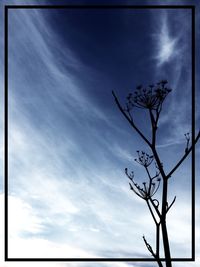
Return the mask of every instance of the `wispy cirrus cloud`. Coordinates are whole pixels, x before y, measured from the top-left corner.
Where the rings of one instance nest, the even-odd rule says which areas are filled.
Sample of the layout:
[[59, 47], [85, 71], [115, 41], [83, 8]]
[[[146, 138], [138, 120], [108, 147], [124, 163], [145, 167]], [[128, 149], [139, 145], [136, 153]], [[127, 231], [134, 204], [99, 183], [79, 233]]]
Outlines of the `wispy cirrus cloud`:
[[[152, 36], [154, 60], [156, 62], [155, 69], [156, 77], [168, 79], [169, 87], [173, 89], [163, 107], [163, 111], [159, 121], [159, 128], [161, 132], [160, 137], [162, 138], [158, 143], [158, 147], [162, 148], [173, 145], [178, 146], [182, 143], [184, 147], [184, 133], [191, 131], [191, 86], [192, 88], [191, 79], [191, 53], [192, 49], [191, 44], [191, 27], [190, 23], [186, 23], [186, 19], [190, 21], [191, 13], [189, 10], [173, 9], [175, 10], [161, 10], [157, 16], [152, 16], [152, 24], [153, 32]], [[173, 126], [168, 130], [166, 135], [162, 134], [162, 129], [166, 129], [166, 125], [170, 123]], [[179, 104], [177, 106], [177, 99], [179, 100]]]
[[[59, 37], [50, 26], [43, 13], [38, 11], [28, 13], [24, 10], [17, 13], [13, 11], [10, 18], [10, 86], [9, 109], [9, 145], [10, 175], [9, 179], [10, 205], [10, 218], [16, 217], [15, 211], [18, 210], [20, 217], [18, 221], [12, 220], [10, 227], [12, 248], [10, 252], [17, 257], [24, 256], [14, 248], [20, 245], [31, 250], [25, 249], [27, 256], [44, 256], [50, 253], [52, 257], [93, 256], [133, 256], [150, 257], [143, 243], [142, 234], [148, 233], [148, 241], [154, 243], [154, 228], [150, 217], [141, 200], [132, 195], [128, 188], [128, 184], [121, 169], [116, 158], [131, 162], [131, 154], [122, 150], [120, 144], [119, 132], [128, 140], [125, 130], [120, 128], [120, 123], [116, 128], [105, 114], [104, 109], [99, 107], [97, 98], [92, 102], [88, 92], [93, 89], [89, 81], [95, 79], [99, 81], [98, 73], [85, 62], [82, 62], [73, 49], [69, 49], [67, 42], [62, 42]], [[161, 30], [162, 38], [168, 42], [168, 48], [160, 48], [160, 60], [162, 66], [173, 58], [170, 51], [177, 45], [178, 39], [173, 41], [166, 23]], [[16, 28], [20, 29], [20, 33], [16, 32]], [[106, 263], [101, 266], [110, 266]], [[128, 264], [119, 264], [120, 267]]]
[[168, 63], [174, 59], [179, 53], [179, 49], [180, 49], [178, 45], [179, 37], [177, 36], [172, 36], [172, 34], [170, 32], [169, 24], [167, 12], [160, 12], [162, 13], [162, 17], [160, 23], [159, 31], [158, 33], [154, 35], [156, 45], [154, 46], [156, 47], [155, 58], [157, 61], [157, 66], [160, 67], [164, 64], [167, 63]]

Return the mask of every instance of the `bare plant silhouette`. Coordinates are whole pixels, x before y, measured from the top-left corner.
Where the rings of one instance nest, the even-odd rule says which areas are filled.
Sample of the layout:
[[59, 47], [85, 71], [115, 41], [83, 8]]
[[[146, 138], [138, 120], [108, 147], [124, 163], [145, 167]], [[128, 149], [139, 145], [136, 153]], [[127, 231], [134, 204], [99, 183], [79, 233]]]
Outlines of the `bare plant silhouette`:
[[[129, 180], [130, 189], [139, 197], [143, 199], [146, 203], [156, 227], [156, 247], [154, 250], [143, 235], [143, 239], [146, 247], [156, 261], [159, 267], [164, 267], [160, 257], [160, 242], [161, 238], [160, 231], [162, 232], [162, 238], [165, 263], [166, 267], [172, 267], [171, 255], [166, 220], [167, 214], [175, 202], [176, 200], [176, 195], [170, 204], [168, 201], [168, 182], [172, 175], [184, 161], [190, 153], [199, 139], [200, 135], [200, 130], [194, 140], [191, 140], [189, 132], [185, 134], [186, 142], [185, 152], [173, 168], [167, 174], [164, 168], [156, 147], [158, 124], [164, 101], [171, 91], [171, 89], [167, 86], [168, 82], [166, 80], [162, 80], [155, 85], [149, 85], [148, 87], [138, 86], [134, 94], [130, 93], [127, 97], [127, 101], [125, 107], [122, 107], [114, 91], [112, 93], [118, 108], [130, 125], [139, 135], [144, 141], [151, 151], [151, 155], [143, 151], [137, 151], [137, 158], [134, 160], [143, 167], [148, 177], [148, 182], [144, 182], [140, 185], [136, 182], [133, 171], [129, 172], [127, 168], [125, 168], [125, 173]], [[151, 140], [149, 140], [141, 130], [135, 124], [132, 114], [134, 108], [138, 108], [147, 110], [150, 118], [151, 126]], [[162, 186], [161, 199], [156, 198], [155, 195], [160, 187]], [[152, 175], [149, 167], [154, 163], [155, 165], [155, 173]]]

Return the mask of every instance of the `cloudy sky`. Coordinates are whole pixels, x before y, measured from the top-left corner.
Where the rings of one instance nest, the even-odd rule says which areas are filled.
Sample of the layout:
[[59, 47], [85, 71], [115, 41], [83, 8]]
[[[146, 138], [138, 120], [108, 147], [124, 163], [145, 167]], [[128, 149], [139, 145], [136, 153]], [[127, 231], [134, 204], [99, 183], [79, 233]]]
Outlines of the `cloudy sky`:
[[[8, 31], [9, 45], [9, 137], [9, 243], [8, 256], [18, 258], [92, 258], [96, 257], [111, 258], [151, 258], [142, 240], [143, 233], [153, 247], [155, 242], [155, 229], [152, 219], [144, 202], [131, 192], [124, 171], [125, 166], [134, 170], [138, 184], [145, 180], [145, 174], [140, 166], [135, 163], [136, 150], [144, 150], [151, 153], [139, 136], [132, 130], [118, 110], [111, 93], [114, 89], [123, 105], [129, 92], [133, 92], [138, 84], [148, 85], [167, 78], [171, 91], [165, 103], [159, 125], [157, 148], [167, 172], [172, 168], [184, 153], [186, 142], [183, 134], [191, 131], [191, 11], [186, 9], [31, 9], [11, 9], [9, 13], [9, 27]], [[191, 158], [189, 158], [173, 176], [170, 181], [169, 201], [177, 196], [176, 202], [169, 214], [168, 223], [172, 257], [191, 257]], [[148, 115], [142, 110], [134, 110], [134, 117], [137, 125], [145, 132], [146, 137], [150, 136]], [[129, 263], [118, 263], [114, 266], [126, 267]], [[54, 263], [53, 267], [68, 266], [70, 265]], [[87, 266], [88, 264], [75, 263], [71, 266]], [[197, 125], [199, 120], [199, 112], [196, 108]], [[3, 201], [3, 189], [1, 189], [1, 204]], [[18, 266], [14, 263], [2, 266]], [[174, 266], [186, 266], [183, 262]], [[56, 2], [49, 1], [43, 4], [52, 4]], [[113, 264], [102, 263], [102, 267]], [[141, 262], [133, 266], [144, 266]], [[197, 96], [199, 82], [197, 77]], [[197, 159], [199, 154], [199, 145], [197, 151]]]

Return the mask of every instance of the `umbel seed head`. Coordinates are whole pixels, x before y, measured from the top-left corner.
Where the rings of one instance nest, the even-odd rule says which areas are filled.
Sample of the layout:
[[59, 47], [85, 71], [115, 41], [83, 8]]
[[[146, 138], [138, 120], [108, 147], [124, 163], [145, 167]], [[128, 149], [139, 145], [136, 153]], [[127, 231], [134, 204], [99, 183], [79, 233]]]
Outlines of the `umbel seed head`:
[[139, 163], [141, 165], [145, 167], [147, 167], [153, 162], [154, 158], [154, 156], [152, 155], [148, 155], [150, 154], [143, 152], [145, 151], [139, 151], [138, 149], [137, 154], [138, 154], [138, 158], [135, 159], [135, 161]]
[[157, 85], [151, 84], [146, 87], [141, 86], [143, 85], [138, 85], [134, 94], [130, 93], [127, 98], [128, 101], [127, 106], [128, 111], [129, 111], [134, 107], [142, 108], [144, 109], [159, 110], [161, 106], [167, 95], [171, 92], [171, 88], [166, 87], [167, 83], [168, 83], [167, 80], [161, 80], [161, 81], [156, 84]]

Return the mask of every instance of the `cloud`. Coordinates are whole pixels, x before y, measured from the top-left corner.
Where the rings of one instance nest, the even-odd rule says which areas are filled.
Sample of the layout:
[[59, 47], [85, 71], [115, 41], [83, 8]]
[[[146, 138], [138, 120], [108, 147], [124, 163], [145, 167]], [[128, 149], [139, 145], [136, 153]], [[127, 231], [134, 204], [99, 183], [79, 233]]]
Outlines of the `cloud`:
[[[44, 247], [59, 240], [69, 246], [74, 243], [78, 242], [81, 248], [88, 251], [93, 250], [94, 254], [107, 242], [112, 248], [115, 243], [116, 249], [123, 250], [121, 245], [114, 242], [118, 239], [116, 233], [120, 233], [118, 238], [124, 239], [122, 235], [124, 222], [129, 214], [128, 210], [124, 209], [124, 218], [119, 218], [122, 214], [116, 207], [119, 203], [123, 209], [127, 200], [121, 201], [125, 192], [115, 185], [114, 189], [118, 194], [116, 198], [111, 186], [119, 171], [107, 172], [114, 165], [106, 155], [107, 140], [102, 138], [99, 132], [101, 126], [97, 129], [91, 126], [101, 122], [107, 123], [103, 114], [83, 93], [78, 81], [74, 82], [73, 77], [69, 74], [67, 66], [63, 74], [62, 65], [49, 48], [49, 42], [53, 42], [55, 35], [49, 29], [48, 25], [44, 24], [43, 18], [39, 12], [35, 11], [29, 14], [24, 11], [10, 14], [10, 23], [21, 26], [21, 35], [17, 37], [11, 26], [11, 48], [10, 58], [16, 60], [11, 60], [11, 74], [9, 103], [10, 107], [9, 128], [9, 179], [10, 183], [9, 190], [11, 196], [9, 217], [13, 218], [17, 216], [15, 210], [19, 211], [20, 217], [18, 221], [13, 220], [9, 226], [10, 232], [13, 237], [12, 250], [18, 241], [23, 246], [32, 242], [35, 247], [40, 240]], [[73, 60], [75, 56], [68, 50], [63, 57], [69, 57], [70, 65], [77, 69], [83, 67], [79, 61]], [[22, 59], [26, 61], [26, 68], [23, 68]], [[65, 256], [64, 249], [60, 246], [61, 253]], [[42, 70], [42, 75], [38, 74], [38, 69]], [[18, 55], [23, 52], [23, 59]], [[42, 253], [42, 246], [38, 252]], [[18, 65], [22, 67], [19, 72]], [[116, 202], [109, 201], [114, 198]], [[55, 251], [51, 256], [57, 255]], [[33, 64], [38, 68], [32, 68]], [[108, 235], [112, 238], [108, 241]]]
[[162, 14], [160, 23], [159, 32], [158, 33], [154, 35], [156, 46], [155, 44], [156, 49], [156, 53], [155, 58], [157, 61], [157, 66], [160, 67], [164, 64], [167, 63], [168, 63], [174, 59], [180, 52], [178, 45], [179, 38], [178, 36], [174, 37], [170, 34], [170, 30], [169, 25], [168, 16], [167, 12], [161, 12]]
[[[9, 14], [9, 20], [11, 24], [9, 37], [10, 45], [9, 58], [15, 57], [15, 61], [10, 63], [11, 72], [14, 71], [14, 79], [10, 79], [11, 88], [10, 91], [10, 103], [12, 103], [12, 97], [22, 102], [32, 106], [34, 112], [37, 114], [36, 106], [41, 109], [45, 116], [53, 106], [57, 112], [63, 112], [66, 116], [75, 121], [79, 120], [79, 116], [83, 117], [86, 115], [92, 118], [97, 118], [106, 121], [106, 116], [99, 108], [88, 99], [89, 95], [83, 94], [87, 89], [82, 87], [82, 81], [80, 77], [85, 73], [88, 80], [94, 80], [98, 74], [90, 67], [81, 61], [67, 43], [63, 43], [62, 39], [53, 28], [49, 26], [48, 21], [41, 11], [34, 9], [29, 12], [20, 9], [18, 10], [11, 10]], [[18, 25], [21, 29], [20, 34], [16, 34], [14, 25]], [[33, 92], [28, 96], [27, 84], [29, 88], [33, 88]], [[20, 71], [15, 67], [21, 65]], [[18, 53], [16, 53], [16, 46], [18, 49]], [[26, 67], [22, 64], [26, 62]], [[67, 108], [67, 113], [63, 111]], [[23, 52], [24, 56], [20, 57]], [[27, 34], [31, 31], [31, 35]], [[33, 98], [35, 107], [33, 106]]]
[[42, 231], [42, 220], [34, 214], [34, 212], [31, 206], [19, 198], [12, 196], [11, 195], [8, 199], [9, 204], [8, 213], [8, 218], [9, 224], [8, 224], [10, 236], [14, 236], [17, 235], [22, 232], [27, 233], [25, 232], [34, 233], [38, 233]]
[[[62, 170], [59, 161], [63, 161], [58, 148], [51, 146], [53, 153], [49, 150], [50, 140], [31, 128], [27, 123], [25, 128], [21, 129], [19, 123], [16, 129], [13, 123], [10, 135], [10, 144], [13, 149], [10, 152], [9, 156], [11, 164], [10, 167], [10, 189], [11, 195], [9, 203], [10, 216], [11, 220], [10, 231], [11, 236], [19, 236], [24, 235], [29, 236], [33, 236], [31, 240], [38, 236], [48, 236], [49, 241], [59, 238], [65, 239], [69, 241], [78, 235], [80, 245], [87, 246], [90, 251], [92, 243], [94, 251], [96, 240], [100, 240], [101, 245], [108, 234], [113, 237], [119, 232], [120, 234], [120, 239], [123, 239], [123, 226], [130, 211], [124, 209], [124, 217], [120, 219], [122, 223], [117, 223], [121, 214], [112, 202], [108, 205], [110, 199], [109, 194], [116, 199], [117, 203], [121, 202], [128, 190], [118, 188], [117, 184], [113, 186], [113, 177], [104, 177], [95, 175], [95, 170], [85, 171], [81, 169], [73, 170], [68, 169]], [[124, 200], [121, 204], [123, 209], [123, 202], [125, 207], [130, 205]], [[39, 155], [36, 160], [33, 155], [37, 153]], [[91, 176], [93, 180], [87, 180], [87, 176]], [[113, 190], [117, 192], [116, 198]], [[109, 242], [113, 245], [112, 238]], [[56, 158], [53, 158], [56, 150]], [[12, 168], [16, 163], [16, 169]], [[64, 149], [67, 151], [67, 144]], [[18, 152], [16, 156], [14, 150]], [[14, 182], [12, 177], [16, 177]], [[129, 202], [133, 201], [130, 197]], [[18, 220], [13, 219], [17, 216]], [[129, 221], [128, 226], [132, 223]], [[32, 136], [31, 141], [29, 136]]]
[[60, 258], [67, 257], [78, 258], [87, 257], [91, 258], [95, 256], [90, 254], [83, 250], [78, 248], [78, 244], [74, 247], [71, 245], [62, 244], [54, 242], [49, 241], [45, 239], [39, 238], [27, 238], [27, 239], [17, 237], [19, 238], [11, 238], [9, 241], [9, 257], [18, 258], [22, 257], [23, 258]]
[[[149, 242], [154, 243], [154, 228], [144, 203], [131, 193], [124, 178], [120, 167], [113, 158], [113, 154], [117, 154], [118, 160], [131, 161], [131, 155], [120, 147], [120, 139], [112, 140], [119, 133], [125, 132], [108, 121], [103, 109], [91, 101], [87, 88], [88, 84], [83, 84], [79, 76], [96, 79], [97, 73], [80, 61], [73, 49], [69, 49], [67, 43], [59, 42], [59, 37], [49, 25], [42, 13], [35, 10], [32, 14], [25, 11], [13, 12], [11, 19], [11, 36], [10, 71], [11, 75], [9, 93], [10, 112], [9, 123], [9, 168], [10, 215], [13, 219], [10, 223], [11, 243], [10, 254], [23, 257], [24, 250], [27, 256], [45, 256], [50, 257], [83, 256], [118, 256], [129, 255], [150, 256], [143, 243], [142, 235], [147, 233]], [[178, 39], [174, 42], [166, 25], [160, 37], [169, 42], [169, 51], [160, 52], [160, 61], [164, 67], [164, 61], [173, 60], [170, 51], [177, 45]], [[122, 263], [116, 263], [112, 266], [127, 266]], [[15, 30], [15, 26], [20, 29], [20, 34]], [[107, 262], [101, 266], [110, 266]], [[16, 210], [20, 216], [16, 218]]]
[[111, 149], [113, 150], [113, 154], [117, 155], [117, 157], [118, 157], [125, 162], [127, 162], [127, 161], [132, 163], [135, 164], [134, 158], [134, 154], [133, 156], [129, 151], [124, 149], [118, 145], [116, 143]]
[[169, 81], [169, 85], [173, 90], [180, 87], [179, 91], [183, 94], [187, 87], [192, 85], [191, 84], [191, 31], [192, 27], [191, 22], [191, 14], [189, 10], [178, 10], [163, 9], [156, 16], [152, 12], [152, 26], [153, 30], [152, 37], [152, 48], [153, 58], [157, 63], [155, 66], [155, 76], [162, 80], [163, 77]]
[[166, 24], [164, 24], [162, 30], [162, 32], [160, 38], [160, 42], [159, 46], [158, 57], [157, 58], [159, 63], [157, 64], [161, 65], [165, 63], [165, 62], [169, 62], [174, 55], [175, 51], [175, 47], [177, 42], [177, 39], [173, 39], [169, 37], [168, 28], [167, 30]]
[[[164, 78], [168, 80], [168, 86], [173, 89], [167, 98], [163, 106], [163, 110], [159, 120], [159, 133], [158, 148], [164, 148], [173, 145], [178, 145], [184, 142], [184, 133], [190, 131], [191, 127], [191, 90], [192, 86], [191, 81], [191, 24], [191, 15], [189, 10], [180, 10], [161, 10], [157, 16], [152, 12], [152, 29], [153, 27], [152, 41], [153, 45], [152, 50], [154, 55], [153, 59], [156, 64], [154, 70], [156, 79], [160, 79]], [[170, 123], [171, 127], [167, 128]]]

